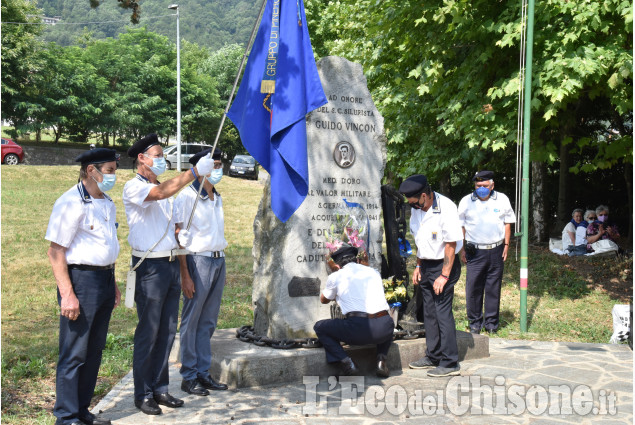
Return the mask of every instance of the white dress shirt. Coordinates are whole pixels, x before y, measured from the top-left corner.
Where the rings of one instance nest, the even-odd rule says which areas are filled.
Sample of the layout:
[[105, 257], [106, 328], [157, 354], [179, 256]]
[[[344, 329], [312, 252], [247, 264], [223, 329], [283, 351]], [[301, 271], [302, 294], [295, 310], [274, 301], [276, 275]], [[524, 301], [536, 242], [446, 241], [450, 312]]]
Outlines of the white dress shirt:
[[[215, 192], [213, 201], [203, 190], [193, 217], [191, 226], [189, 230], [192, 236], [190, 245], [186, 246], [189, 252], [221, 251], [225, 249], [228, 244], [224, 237], [224, 216], [221, 196]], [[198, 191], [195, 185], [191, 185], [178, 194], [175, 204], [176, 209], [181, 213], [177, 221], [182, 228], [186, 228]]]
[[444, 259], [444, 252], [446, 243], [451, 242], [457, 242], [455, 252], [458, 253], [461, 249], [463, 245], [463, 234], [457, 211], [456, 205], [448, 198], [433, 191], [434, 195], [433, 204], [427, 212], [420, 209], [411, 209], [410, 228], [411, 232], [414, 236], [417, 247], [417, 257], [421, 259], [432, 260]]
[[151, 189], [156, 185], [151, 183], [141, 175], [137, 176], [125, 184], [123, 192], [123, 203], [125, 208], [129, 229], [128, 242], [133, 250], [146, 251], [152, 247], [163, 235], [168, 227], [168, 219], [171, 217], [167, 234], [153, 250], [154, 252], [171, 250], [178, 247], [175, 235], [175, 218], [179, 216], [176, 209], [172, 212], [171, 199], [166, 199], [155, 201], [145, 201]]
[[508, 198], [505, 194], [496, 191], [492, 191], [489, 198], [484, 201], [477, 197], [474, 193], [467, 195], [461, 199], [458, 209], [459, 217], [461, 224], [465, 229], [465, 240], [469, 242], [474, 242], [478, 244], [492, 244], [500, 241], [505, 238], [505, 224], [516, 223], [516, 218]]
[[372, 314], [385, 310], [389, 310], [388, 304], [385, 298], [383, 284], [381, 277], [377, 271], [370, 267], [355, 263], [349, 263], [339, 270], [333, 273], [328, 277], [325, 288], [322, 293], [327, 299], [331, 300], [335, 299], [344, 314], [354, 311]]
[[66, 258], [67, 264], [102, 266], [114, 264], [118, 256], [120, 248], [117, 237], [116, 220], [116, 212], [114, 202], [106, 195], [101, 199], [92, 198], [81, 182], [64, 193], [54, 204], [48, 225], [45, 239], [66, 248]]

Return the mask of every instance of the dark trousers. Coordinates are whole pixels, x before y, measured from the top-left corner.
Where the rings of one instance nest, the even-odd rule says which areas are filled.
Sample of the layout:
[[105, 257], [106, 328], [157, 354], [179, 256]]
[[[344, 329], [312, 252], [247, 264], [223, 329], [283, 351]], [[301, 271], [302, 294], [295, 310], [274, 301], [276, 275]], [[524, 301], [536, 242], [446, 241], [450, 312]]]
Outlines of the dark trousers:
[[[496, 331], [499, 326], [499, 316], [501, 285], [504, 268], [504, 262], [502, 256], [505, 245], [501, 245], [495, 248], [487, 250], [478, 248], [473, 256], [466, 253], [467, 266], [466, 287], [466, 307], [470, 328], [480, 331], [482, 327], [490, 331]], [[484, 312], [483, 316], [483, 301], [484, 297]]]
[[348, 356], [339, 342], [344, 342], [350, 345], [360, 345], [377, 344], [377, 358], [385, 359], [392, 340], [394, 326], [394, 322], [390, 315], [380, 317], [371, 319], [359, 317], [353, 317], [345, 319], [332, 319], [320, 320], [314, 325], [314, 329], [325, 350], [326, 358], [328, 363], [339, 362]]
[[196, 255], [187, 255], [187, 262], [189, 273], [194, 283], [195, 291], [191, 299], [183, 295], [183, 306], [181, 318], [180, 334], [181, 374], [184, 380], [193, 380], [198, 377], [205, 378], [209, 377], [209, 370], [211, 366], [212, 355], [211, 348], [211, 338], [216, 328], [226, 276], [226, 269], [225, 258], [214, 258]]
[[[79, 317], [73, 321], [60, 315], [59, 348], [59, 357], [56, 378], [56, 398], [54, 414], [57, 418], [56, 424], [70, 424], [79, 418], [88, 416], [88, 409], [95, 387], [102, 356], [102, 352], [105, 346], [109, 323], [115, 300], [115, 287], [114, 270], [87, 271], [69, 268], [69, 274], [74, 292], [79, 301], [80, 311]], [[58, 289], [58, 304], [62, 303]]]
[[[147, 397], [151, 398], [155, 394], [167, 393], [169, 381], [168, 360], [176, 333], [180, 292], [180, 273], [178, 261], [169, 262], [167, 257], [156, 259], [145, 259], [136, 271], [136, 278], [135, 299], [139, 321], [134, 336], [133, 370], [134, 386], [134, 396], [137, 401]], [[135, 265], [139, 258], [132, 256], [132, 260]]]
[[426, 334], [426, 355], [441, 367], [453, 368], [458, 366], [458, 349], [456, 339], [456, 331], [452, 308], [454, 292], [454, 287], [460, 276], [461, 268], [459, 257], [455, 257], [449, 278], [440, 294], [436, 295], [433, 288], [434, 281], [440, 276], [444, 260], [423, 260], [421, 271], [422, 277], [419, 284], [421, 288], [423, 301], [424, 326]]

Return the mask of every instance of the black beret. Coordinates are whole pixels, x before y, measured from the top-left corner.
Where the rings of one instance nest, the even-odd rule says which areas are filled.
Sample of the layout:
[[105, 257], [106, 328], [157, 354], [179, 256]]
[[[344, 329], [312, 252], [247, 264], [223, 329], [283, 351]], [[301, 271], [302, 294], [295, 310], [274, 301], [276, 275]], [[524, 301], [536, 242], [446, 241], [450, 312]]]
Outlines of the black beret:
[[399, 188], [399, 192], [408, 197], [412, 197], [417, 195], [425, 191], [429, 187], [426, 176], [418, 174], [416, 175], [412, 175], [402, 182]]
[[356, 257], [358, 253], [358, 248], [354, 247], [344, 244], [344, 245], [331, 254], [331, 258], [337, 263], [344, 259], [348, 257]]
[[142, 153], [146, 151], [151, 147], [155, 145], [159, 145], [160, 143], [156, 134], [152, 133], [135, 142], [127, 151], [129, 157], [136, 158], [138, 154]]
[[482, 170], [484, 171], [480, 171], [476, 172], [472, 180], [476, 182], [479, 181], [483, 181], [492, 180], [494, 177], [494, 172], [486, 170]]
[[[211, 148], [208, 148], [192, 156], [189, 160], [189, 161], [192, 165], [196, 165], [201, 158], [207, 155], [211, 152]], [[218, 148], [216, 148], [212, 157], [213, 160], [221, 160], [222, 151]]]
[[84, 152], [75, 158], [75, 162], [79, 162], [83, 165], [90, 164], [98, 164], [107, 162], [116, 161], [116, 151], [112, 149], [102, 148], [96, 148]]

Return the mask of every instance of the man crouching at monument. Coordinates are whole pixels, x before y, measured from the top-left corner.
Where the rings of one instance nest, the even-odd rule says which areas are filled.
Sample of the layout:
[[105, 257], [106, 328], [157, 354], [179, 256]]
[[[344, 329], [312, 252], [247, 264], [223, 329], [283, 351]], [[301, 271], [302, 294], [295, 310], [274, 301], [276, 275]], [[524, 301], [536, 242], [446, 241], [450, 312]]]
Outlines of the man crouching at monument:
[[314, 329], [325, 350], [328, 363], [339, 364], [342, 375], [359, 375], [359, 370], [340, 344], [341, 340], [350, 345], [377, 344], [377, 365], [376, 374], [380, 377], [388, 377], [390, 373], [386, 363], [386, 357], [392, 340], [394, 323], [388, 312], [389, 307], [385, 298], [382, 281], [379, 273], [370, 267], [359, 264], [357, 260], [358, 248], [345, 245], [330, 255], [335, 264], [331, 267], [334, 272], [328, 277], [325, 288], [319, 299], [324, 304], [336, 300], [346, 318], [321, 320], [314, 325]]

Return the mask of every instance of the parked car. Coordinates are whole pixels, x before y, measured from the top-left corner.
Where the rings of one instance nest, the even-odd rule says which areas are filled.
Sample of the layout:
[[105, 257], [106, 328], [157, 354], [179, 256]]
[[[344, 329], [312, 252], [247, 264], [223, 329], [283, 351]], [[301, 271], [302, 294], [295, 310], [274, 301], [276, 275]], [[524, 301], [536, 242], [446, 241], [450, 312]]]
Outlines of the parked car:
[[24, 160], [24, 152], [21, 146], [12, 141], [12, 139], [6, 138], [1, 138], [1, 153], [2, 163], [9, 165], [16, 165]]
[[[189, 169], [191, 165], [188, 160], [194, 155], [206, 149], [211, 148], [211, 146], [204, 144], [195, 144], [181, 143], [181, 169]], [[164, 155], [166, 162], [167, 169], [177, 169], [177, 145], [171, 145], [164, 149]]]
[[255, 160], [252, 156], [246, 155], [236, 155], [232, 161], [230, 167], [229, 172], [229, 176], [248, 177], [254, 180], [258, 180], [258, 171], [259, 167]]

